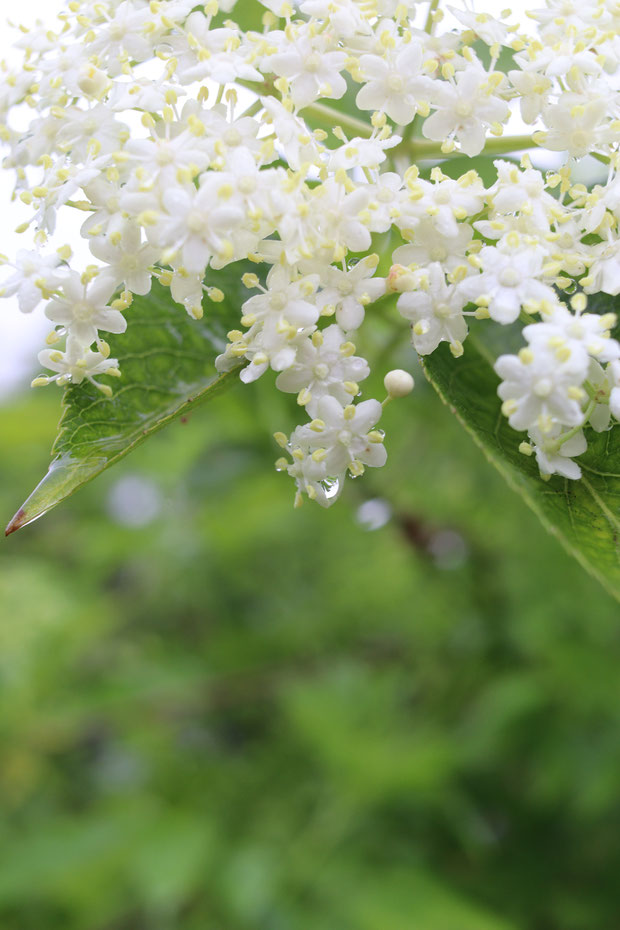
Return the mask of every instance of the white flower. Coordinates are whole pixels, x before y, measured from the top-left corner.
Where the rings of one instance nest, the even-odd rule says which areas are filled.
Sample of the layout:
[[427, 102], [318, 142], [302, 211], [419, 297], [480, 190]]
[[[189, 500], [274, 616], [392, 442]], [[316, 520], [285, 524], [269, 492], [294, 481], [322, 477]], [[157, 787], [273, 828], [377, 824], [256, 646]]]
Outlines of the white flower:
[[539, 138], [546, 147], [554, 151], [566, 151], [575, 158], [580, 158], [602, 146], [617, 140], [617, 130], [611, 128], [606, 118], [608, 114], [608, 102], [604, 99], [587, 100], [576, 94], [565, 94], [557, 104], [548, 104], [543, 111], [543, 117], [548, 130], [540, 133]]
[[356, 96], [356, 104], [363, 110], [378, 110], [383, 111], [398, 124], [405, 125], [412, 121], [431, 81], [421, 76], [423, 60], [422, 46], [413, 39], [408, 45], [403, 45], [387, 58], [374, 54], [362, 55], [359, 62], [360, 72], [365, 83]]
[[448, 341], [457, 354], [462, 354], [462, 344], [467, 334], [467, 325], [463, 316], [464, 299], [456, 286], [447, 284], [441, 264], [433, 261], [426, 270], [415, 274], [413, 288], [399, 297], [397, 305], [402, 316], [412, 322], [412, 342], [417, 352], [422, 355], [432, 353], [442, 341]]
[[[98, 56], [113, 75], [121, 73], [124, 61], [128, 60], [143, 61], [151, 57], [153, 50], [153, 32], [147, 32], [145, 28], [152, 18], [148, 5], [136, 5], [130, 0], [125, 0], [116, 7], [113, 15], [109, 16], [103, 11], [103, 19], [89, 37], [90, 41], [87, 47], [90, 56]], [[105, 10], [102, 4], [100, 10]]]
[[321, 332], [316, 331], [311, 338], [305, 337], [300, 339], [295, 361], [289, 368], [279, 374], [276, 380], [276, 385], [281, 391], [299, 393], [298, 402], [306, 408], [310, 415], [317, 413], [317, 406], [321, 398], [326, 395], [333, 395], [345, 406], [358, 392], [358, 384], [369, 375], [370, 369], [365, 359], [350, 354], [353, 347], [337, 324], [333, 324]]
[[299, 170], [302, 164], [318, 164], [323, 148], [319, 145], [314, 135], [300, 116], [290, 113], [276, 98], [262, 97], [261, 101], [265, 110], [273, 123], [277, 144], [290, 167], [295, 171]]
[[131, 81], [115, 81], [110, 89], [107, 104], [112, 110], [120, 112], [132, 109], [136, 109], [152, 113], [163, 111], [169, 97], [178, 98], [185, 93], [181, 86], [166, 80], [163, 76], [156, 79], [133, 77]]
[[[313, 327], [295, 327], [283, 318], [272, 315], [263, 322], [255, 324], [242, 338], [239, 344], [243, 349], [243, 356], [251, 362], [240, 373], [240, 379], [245, 383], [250, 383], [256, 380], [269, 368], [277, 372], [285, 371], [294, 364], [300, 347], [303, 343], [303, 337], [310, 335]], [[219, 370], [225, 370], [225, 354], [215, 359]], [[233, 342], [231, 349], [236, 355], [237, 347]]]
[[183, 35], [171, 37], [168, 41], [177, 62], [175, 74], [181, 84], [187, 85], [210, 78], [220, 83], [232, 82], [237, 78], [245, 80], [260, 80], [261, 74], [248, 62], [249, 52], [240, 43], [236, 30], [228, 27], [212, 28], [211, 17], [196, 9], [186, 20]]
[[242, 307], [242, 322], [247, 326], [254, 326], [258, 320], [263, 324], [269, 318], [283, 320], [297, 328], [310, 326], [318, 320], [319, 311], [312, 299], [319, 282], [318, 275], [307, 275], [293, 280], [283, 267], [274, 266], [269, 273], [265, 288], [261, 288], [263, 293], [254, 296], [245, 301]]
[[593, 390], [593, 399], [596, 400], [596, 405], [589, 417], [589, 423], [598, 433], [609, 429], [612, 411], [610, 406], [612, 395], [614, 395], [614, 408], [619, 412], [618, 403], [620, 399], [620, 362], [614, 361], [607, 365], [606, 370], [597, 362], [591, 359], [588, 371], [588, 380]]
[[60, 266], [61, 258], [57, 253], [45, 256], [36, 251], [22, 250], [18, 250], [14, 266], [14, 273], [0, 285], [0, 296], [9, 297], [16, 295], [19, 308], [23, 313], [29, 313], [36, 308], [45, 296], [49, 297], [48, 292], [61, 282], [66, 272], [66, 266]]
[[566, 434], [560, 425], [556, 425], [546, 434], [536, 427], [530, 428], [529, 435], [533, 442], [533, 449], [541, 474], [545, 476], [556, 474], [575, 481], [581, 477], [581, 468], [576, 462], [572, 461], [572, 457], [580, 455], [587, 450], [587, 442], [581, 429], [564, 441], [561, 437]]
[[572, 355], [580, 355], [586, 364], [588, 355], [600, 362], [609, 362], [620, 358], [620, 344], [610, 336], [610, 330], [617, 322], [614, 314], [599, 315], [591, 313], [571, 313], [563, 304], [554, 304], [545, 316], [544, 321], [526, 326], [523, 330], [523, 335], [531, 346], [542, 345], [554, 350], [569, 350]]
[[436, 111], [423, 123], [422, 132], [426, 138], [442, 142], [454, 138], [460, 145], [462, 151], [471, 156], [479, 154], [484, 147], [487, 128], [494, 123], [501, 123], [508, 117], [509, 111], [507, 103], [494, 93], [495, 86], [489, 82], [489, 75], [482, 70], [472, 66], [458, 72], [452, 81], [434, 81], [430, 94], [431, 107]]
[[116, 283], [108, 277], [96, 277], [89, 283], [83, 283], [79, 274], [73, 272], [59, 284], [59, 296], [54, 296], [45, 309], [45, 314], [52, 322], [64, 326], [75, 341], [85, 347], [91, 345], [97, 338], [99, 329], [114, 333], [123, 333], [126, 329], [127, 323], [121, 312], [107, 306], [116, 288]]
[[128, 133], [128, 129], [106, 105], [100, 104], [86, 110], [72, 108], [62, 111], [57, 128], [56, 143], [61, 151], [71, 152], [72, 158], [77, 161], [86, 159], [93, 140], [96, 139], [97, 154], [107, 154], [117, 150], [120, 146], [122, 138]]
[[57, 349], [45, 349], [40, 352], [38, 358], [42, 366], [58, 373], [53, 376], [38, 378], [33, 382], [37, 385], [56, 381], [60, 386], [68, 383], [79, 384], [86, 379], [108, 396], [112, 395], [109, 385], [102, 385], [93, 379], [95, 375], [108, 374], [118, 376], [117, 359], [106, 357], [99, 351], [92, 351], [84, 346], [80, 340], [70, 336], [67, 341], [66, 349], [62, 351]]
[[386, 139], [372, 138], [368, 139], [356, 138], [347, 141], [330, 155], [328, 165], [330, 170], [336, 172], [342, 169], [350, 171], [356, 168], [371, 168], [376, 169], [386, 158], [386, 150], [395, 146], [401, 141], [399, 136], [391, 136]]
[[480, 252], [479, 257], [481, 273], [467, 278], [458, 285], [459, 292], [468, 300], [476, 302], [488, 308], [490, 318], [505, 325], [514, 322], [518, 317], [522, 306], [532, 302], [555, 301], [554, 290], [537, 279], [541, 275], [544, 255], [541, 249], [527, 247], [512, 251], [503, 251], [496, 247], [486, 246]]
[[523, 348], [518, 355], [501, 355], [493, 367], [502, 380], [497, 392], [504, 403], [502, 409], [513, 429], [522, 430], [536, 427], [544, 432], [550, 432], [555, 422], [568, 427], [579, 425], [584, 421], [581, 403], [586, 393], [580, 388], [589, 368], [579, 353], [565, 352], [558, 353], [541, 346]]
[[343, 96], [346, 90], [346, 82], [340, 72], [344, 69], [347, 56], [343, 51], [329, 49], [324, 38], [320, 35], [314, 38], [305, 35], [301, 35], [291, 43], [287, 42], [285, 48], [269, 58], [269, 69], [288, 80], [292, 99], [297, 108], [303, 108], [321, 96], [337, 99]]
[[165, 248], [179, 253], [183, 264], [188, 271], [197, 273], [204, 270], [211, 259], [215, 258], [231, 261], [234, 256], [234, 247], [231, 238], [244, 219], [243, 206], [222, 193], [232, 181], [223, 174], [203, 174], [198, 190], [189, 185], [170, 187], [162, 192], [163, 211], [158, 213], [154, 223], [146, 226], [146, 234], [150, 241], [159, 248]]
[[290, 0], [259, 0], [260, 4], [269, 10], [277, 17], [284, 17], [290, 14], [292, 9]]
[[362, 474], [364, 466], [379, 467], [385, 463], [387, 457], [382, 434], [372, 432], [373, 427], [378, 423], [382, 413], [381, 404], [376, 400], [367, 400], [356, 405], [350, 404], [343, 406], [334, 396], [323, 396], [318, 403], [315, 420], [309, 425], [298, 429], [297, 435], [310, 445], [315, 451], [321, 449], [325, 454], [324, 458], [327, 476], [343, 475], [348, 468], [354, 474]]
[[175, 134], [171, 133], [167, 123], [162, 126], [160, 124], [149, 138], [129, 140], [124, 150], [134, 164], [142, 169], [141, 176], [144, 182], [147, 178], [152, 181], [158, 181], [162, 188], [172, 184], [176, 186], [179, 173], [189, 172], [193, 176], [206, 169], [210, 161], [209, 154], [205, 147], [204, 142], [200, 143], [190, 130], [183, 128]]
[[160, 251], [142, 242], [140, 229], [127, 223], [122, 229], [109, 238], [102, 237], [93, 239], [90, 243], [90, 249], [93, 255], [106, 264], [100, 274], [101, 280], [109, 278], [113, 283], [115, 289], [121, 285], [127, 290], [137, 295], [147, 295], [151, 287], [151, 274], [150, 267], [160, 258]]
[[591, 294], [601, 291], [614, 296], [620, 294], [620, 239], [616, 239], [610, 234], [608, 240], [593, 244], [590, 248], [591, 262], [587, 278], [583, 283], [584, 293]]
[[343, 487], [342, 477], [328, 477], [325, 459], [321, 454], [321, 450], [315, 450], [320, 453], [316, 456], [308, 442], [299, 434], [303, 428], [299, 428], [291, 434], [288, 447], [293, 459], [292, 464], [282, 457], [276, 464], [277, 469], [285, 472], [296, 481], [297, 491], [295, 505], [300, 506], [303, 492], [312, 500], [324, 507], [330, 506], [339, 496]]
[[365, 307], [379, 298], [385, 293], [385, 279], [373, 276], [379, 260], [377, 255], [372, 254], [345, 270], [329, 265], [318, 268], [321, 279], [321, 289], [316, 298], [317, 305], [325, 316], [333, 311], [337, 322], [344, 331], [356, 330], [362, 325], [365, 314]]
[[519, 95], [519, 102], [521, 115], [524, 121], [529, 124], [534, 123], [542, 111], [547, 101], [549, 93], [553, 85], [551, 79], [535, 71], [523, 70], [512, 70], [507, 73], [509, 78]]
[[410, 238], [418, 223], [430, 219], [442, 236], [455, 237], [463, 234], [459, 232], [459, 223], [467, 217], [478, 213], [484, 206], [484, 189], [480, 178], [474, 171], [468, 172], [457, 180], [446, 177], [438, 167], [432, 171], [432, 183], [422, 179], [409, 180], [406, 191], [403, 191], [399, 203], [399, 215], [395, 217], [394, 222]]
[[371, 193], [362, 186], [348, 193], [345, 186], [330, 179], [324, 183], [320, 189], [320, 196], [315, 197], [315, 223], [331, 261], [336, 259], [348, 250], [355, 252], [367, 252], [372, 242], [370, 228], [372, 221], [372, 214], [368, 208]]
[[446, 273], [465, 263], [467, 251], [473, 237], [473, 229], [467, 223], [459, 223], [455, 235], [443, 235], [432, 219], [421, 221], [412, 232], [413, 241], [407, 245], [401, 246], [394, 251], [392, 259], [395, 264], [410, 265], [422, 267], [439, 261]]
[[455, 18], [478, 36], [489, 46], [504, 44], [506, 39], [508, 30], [506, 25], [485, 12], [477, 13], [458, 9], [449, 5], [448, 8]]
[[512, 163], [497, 159], [494, 163], [498, 173], [498, 181], [488, 190], [495, 214], [508, 214], [522, 211], [531, 218], [531, 222], [539, 229], [546, 231], [549, 226], [549, 218], [558, 211], [556, 199], [546, 191], [545, 180], [540, 172], [530, 167], [521, 170]]
[[367, 35], [371, 32], [370, 25], [355, 0], [304, 0], [300, 5], [300, 10], [305, 14], [319, 21], [329, 21], [330, 28], [338, 35], [345, 39], [353, 38], [356, 34]]
[[190, 316], [199, 320], [203, 314], [202, 303], [204, 291], [204, 276], [203, 272], [190, 274], [185, 268], [175, 268], [170, 285], [170, 292], [174, 301], [184, 306]]

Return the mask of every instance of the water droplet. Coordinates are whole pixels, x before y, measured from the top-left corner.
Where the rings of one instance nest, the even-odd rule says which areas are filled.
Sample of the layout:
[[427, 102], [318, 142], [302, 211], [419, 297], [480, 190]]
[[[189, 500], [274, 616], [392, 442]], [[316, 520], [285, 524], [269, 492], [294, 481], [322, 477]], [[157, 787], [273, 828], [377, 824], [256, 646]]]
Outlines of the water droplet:
[[160, 490], [154, 482], [143, 476], [135, 474], [125, 476], [117, 481], [111, 488], [106, 504], [106, 508], [111, 518], [121, 525], [138, 528], [146, 525], [153, 521], [159, 514], [162, 508], [162, 502]]
[[356, 513], [356, 519], [364, 529], [371, 531], [380, 529], [388, 523], [392, 516], [392, 511], [388, 502], [380, 498], [365, 501], [359, 506]]
[[338, 495], [340, 493], [341, 485], [340, 479], [336, 478], [327, 478], [321, 482], [327, 500], [331, 501], [335, 499]]
[[465, 563], [469, 554], [469, 550], [466, 541], [458, 532], [448, 529], [438, 531], [434, 534], [428, 544], [428, 550], [433, 557], [438, 568], [445, 570], [455, 570], [462, 567]]

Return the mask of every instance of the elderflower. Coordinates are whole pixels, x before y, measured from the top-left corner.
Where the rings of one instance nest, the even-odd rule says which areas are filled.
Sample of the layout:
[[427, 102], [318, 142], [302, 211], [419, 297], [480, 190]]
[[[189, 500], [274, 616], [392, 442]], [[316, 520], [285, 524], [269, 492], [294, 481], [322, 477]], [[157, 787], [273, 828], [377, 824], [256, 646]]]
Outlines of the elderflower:
[[[449, 8], [453, 25], [434, 1], [287, 0], [61, 0], [57, 27], [23, 29], [15, 45], [24, 52], [21, 69], [3, 64], [0, 86], [0, 137], [18, 197], [31, 215], [17, 230], [32, 235], [33, 245], [2, 261], [0, 296], [14, 297], [25, 314], [40, 306], [53, 327], [38, 361], [47, 370], [34, 385], [91, 383], [107, 397], [122, 369], [122, 343], [134, 295], [147, 299], [155, 279], [194, 320], [209, 312], [205, 295], [213, 294], [213, 270], [234, 266], [248, 291], [215, 364], [220, 372], [236, 371], [244, 383], [271, 377], [302, 421], [275, 439], [286, 453], [276, 464], [295, 481], [297, 504], [305, 496], [327, 507], [340, 495], [345, 479], [386, 462], [383, 431], [377, 428], [385, 402], [410, 393], [414, 379], [400, 369], [386, 375], [384, 401], [361, 396], [373, 363], [355, 348], [370, 345], [362, 329], [378, 314], [408, 321], [414, 350], [428, 356], [446, 342], [458, 366], [472, 326], [496, 328], [489, 344], [507, 346], [495, 361], [503, 412], [514, 429], [528, 434], [519, 447], [538, 462], [541, 473], [578, 480], [589, 429], [610, 430], [620, 418], [620, 351], [613, 314], [599, 314], [586, 295], [620, 293], [620, 9], [594, 0], [576, 6], [552, 0], [530, 13], [528, 26], [500, 21], [483, 10]], [[49, 237], [63, 228], [70, 211], [77, 211], [92, 262], [80, 266], [67, 247], [51, 251]], [[573, 167], [588, 154], [605, 164], [606, 179], [590, 188], [574, 181]], [[525, 153], [518, 164], [513, 153], [540, 146], [556, 154], [557, 169], [543, 174]], [[507, 124], [519, 113], [530, 134], [509, 137]], [[468, 158], [479, 155], [495, 177], [485, 183]], [[110, 358], [105, 333], [117, 334], [118, 360]], [[456, 173], [445, 161], [460, 155]], [[243, 27], [248, 11], [256, 25]]]

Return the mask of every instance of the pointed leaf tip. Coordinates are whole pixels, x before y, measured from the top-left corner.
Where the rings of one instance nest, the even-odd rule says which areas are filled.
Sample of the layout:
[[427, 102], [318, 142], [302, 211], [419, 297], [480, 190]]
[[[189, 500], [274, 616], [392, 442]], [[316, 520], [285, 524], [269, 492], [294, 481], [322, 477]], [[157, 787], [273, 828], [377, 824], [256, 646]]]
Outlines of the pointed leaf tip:
[[210, 304], [201, 321], [192, 320], [183, 308], [174, 302], [168, 290], [155, 281], [149, 295], [134, 298], [126, 332], [119, 338], [113, 334], [109, 340], [111, 353], [120, 359], [123, 372], [122, 386], [108, 399], [96, 387], [86, 382], [66, 388], [60, 429], [53, 448], [54, 458], [47, 473], [5, 528], [6, 537], [40, 517], [130, 452], [146, 439], [180, 415], [186, 416], [192, 408], [238, 382], [238, 372], [232, 371], [222, 374], [215, 369], [214, 358], [226, 345], [228, 331], [237, 323], [245, 294], [242, 278], [245, 266], [236, 265], [210, 272], [210, 283], [216, 284], [227, 297], [224, 301]]
[[5, 530], [5, 536], [7, 537], [21, 528], [29, 522], [26, 513], [23, 508], [20, 508], [10, 521]]

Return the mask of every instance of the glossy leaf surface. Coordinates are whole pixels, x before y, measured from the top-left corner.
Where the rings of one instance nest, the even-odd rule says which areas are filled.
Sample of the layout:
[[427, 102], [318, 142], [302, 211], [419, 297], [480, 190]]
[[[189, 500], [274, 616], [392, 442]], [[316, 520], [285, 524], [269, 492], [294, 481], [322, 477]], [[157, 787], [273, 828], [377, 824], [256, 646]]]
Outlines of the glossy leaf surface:
[[578, 458], [583, 476], [580, 481], [572, 481], [556, 475], [546, 482], [541, 477], [535, 460], [520, 453], [518, 447], [525, 434], [514, 432], [501, 412], [501, 402], [497, 395], [498, 378], [492, 367], [498, 350], [489, 351], [482, 338], [499, 328], [475, 327], [467, 340], [465, 355], [459, 359], [453, 359], [445, 343], [424, 360], [425, 373], [441, 397], [481, 448], [488, 460], [498, 468], [512, 487], [519, 492], [538, 515], [548, 530], [558, 537], [566, 548], [612, 593], [620, 600], [620, 427], [598, 434], [587, 428], [588, 451]]
[[215, 356], [224, 347], [226, 334], [238, 321], [243, 289], [240, 269], [231, 268], [209, 274], [209, 282], [224, 291], [225, 299], [220, 304], [205, 300], [205, 315], [201, 321], [192, 320], [182, 307], [173, 302], [168, 290], [155, 281], [150, 295], [135, 298], [127, 313], [128, 326], [125, 334], [109, 337], [112, 357], [118, 358], [122, 372], [121, 380], [103, 377], [115, 390], [110, 399], [89, 382], [67, 387], [63, 400], [63, 411], [48, 473], [15, 515], [7, 527], [7, 535], [35, 520], [130, 452], [152, 434], [205, 400], [215, 397], [238, 378], [236, 371], [219, 376], [214, 365]]

